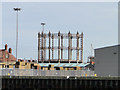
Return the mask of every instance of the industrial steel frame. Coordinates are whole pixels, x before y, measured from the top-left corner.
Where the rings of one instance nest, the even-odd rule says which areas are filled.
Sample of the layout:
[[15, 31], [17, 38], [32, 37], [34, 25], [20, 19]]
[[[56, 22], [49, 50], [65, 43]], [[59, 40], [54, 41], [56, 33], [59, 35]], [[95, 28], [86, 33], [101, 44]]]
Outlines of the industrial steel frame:
[[[41, 63], [46, 63], [44, 62], [49, 63], [72, 63], [70, 62], [75, 63], [83, 63], [83, 33], [79, 34], [78, 32], [75, 34], [71, 34], [70, 32], [68, 33], [59, 33], [61, 32], [55, 33], [51, 33], [49, 32], [48, 34], [41, 32], [43, 33], [38, 32], [38, 62]], [[66, 59], [63, 58], [63, 52], [64, 50], [68, 50], [68, 58]], [[75, 50], [76, 50], [76, 60], [72, 60], [72, 51]], [[68, 40], [68, 47], [64, 46], [63, 43], [64, 45], [63, 40], [66, 39]], [[56, 59], [54, 59], [54, 53], [55, 55], [54, 51], [57, 50], [58, 52], [58, 58]], [[75, 39], [76, 39], [76, 47], [73, 47], [72, 44], [72, 40]], [[54, 42], [55, 38], [56, 40], [57, 38], [58, 42], [57, 46], [54, 46], [55, 43]], [[49, 52], [48, 58], [47, 60], [46, 53], [47, 49]], [[47, 44], [47, 42], [49, 46], [48, 47], [46, 46]], [[48, 37], [48, 43], [46, 40]], [[52, 51], [52, 55], [51, 53]]]

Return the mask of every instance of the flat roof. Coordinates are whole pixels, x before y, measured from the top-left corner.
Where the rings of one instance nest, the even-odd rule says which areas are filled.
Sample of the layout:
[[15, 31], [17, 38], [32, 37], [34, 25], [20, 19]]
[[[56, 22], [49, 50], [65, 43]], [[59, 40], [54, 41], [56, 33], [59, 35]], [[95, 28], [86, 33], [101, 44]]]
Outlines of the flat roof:
[[95, 50], [107, 48], [113, 47], [120, 46], [120, 43], [119, 45], [107, 46], [94, 49]]

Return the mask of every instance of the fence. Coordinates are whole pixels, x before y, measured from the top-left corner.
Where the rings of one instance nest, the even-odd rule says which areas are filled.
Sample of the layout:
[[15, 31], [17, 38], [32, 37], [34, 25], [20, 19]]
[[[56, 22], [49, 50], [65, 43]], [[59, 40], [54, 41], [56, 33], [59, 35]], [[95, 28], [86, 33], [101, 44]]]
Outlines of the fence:
[[61, 70], [42, 70], [28, 69], [9, 69], [5, 68], [7, 69], [0, 69], [0, 76], [94, 76], [94, 71], [82, 70], [71, 70], [67, 71], [63, 70], [59, 71]]

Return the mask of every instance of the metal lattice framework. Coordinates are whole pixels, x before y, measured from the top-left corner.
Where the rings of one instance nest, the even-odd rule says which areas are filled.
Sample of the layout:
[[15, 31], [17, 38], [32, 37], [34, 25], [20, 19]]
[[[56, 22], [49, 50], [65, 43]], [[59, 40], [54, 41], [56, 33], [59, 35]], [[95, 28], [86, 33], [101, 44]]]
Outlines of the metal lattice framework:
[[[38, 62], [45, 63], [45, 62], [52, 63], [52, 62], [56, 63], [54, 62], [59, 63], [57, 62], [61, 63], [64, 62], [69, 63], [73, 62], [78, 63], [82, 63], [83, 61], [83, 33], [79, 34], [78, 32], [75, 34], [71, 34], [70, 32], [68, 33], [59, 33], [61, 32], [55, 33], [50, 33], [50, 32], [47, 34], [42, 32], [41, 34], [39, 31], [38, 36]], [[76, 50], [76, 60], [74, 60], [71, 58], [75, 56], [72, 55], [74, 50], [75, 52]], [[72, 42], [74, 40], [76, 40], [76, 46], [74, 46]], [[58, 53], [57, 58], [54, 57], [54, 55], [56, 55], [55, 51], [59, 52]], [[64, 55], [69, 55], [68, 56], [67, 59], [64, 59]], [[66, 54], [67, 53], [62, 53], [66, 50], [69, 52]], [[68, 42], [63, 42], [66, 38]], [[53, 42], [56, 40], [57, 40], [57, 43]], [[67, 43], [68, 43], [68, 45], [64, 45]], [[48, 51], [48, 56], [47, 54]]]

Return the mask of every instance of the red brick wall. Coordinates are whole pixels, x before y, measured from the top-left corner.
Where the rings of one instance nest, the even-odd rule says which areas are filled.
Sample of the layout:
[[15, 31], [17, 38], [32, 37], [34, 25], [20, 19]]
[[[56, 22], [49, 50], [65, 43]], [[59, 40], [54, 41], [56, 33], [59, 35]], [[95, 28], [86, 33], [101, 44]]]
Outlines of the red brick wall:
[[[15, 62], [16, 60], [16, 58], [11, 54], [13, 53], [9, 53], [8, 50], [4, 49], [1, 49], [0, 52], [0, 62]], [[6, 44], [5, 46], [7, 46]], [[11, 52], [12, 52], [12, 51], [11, 50]]]

